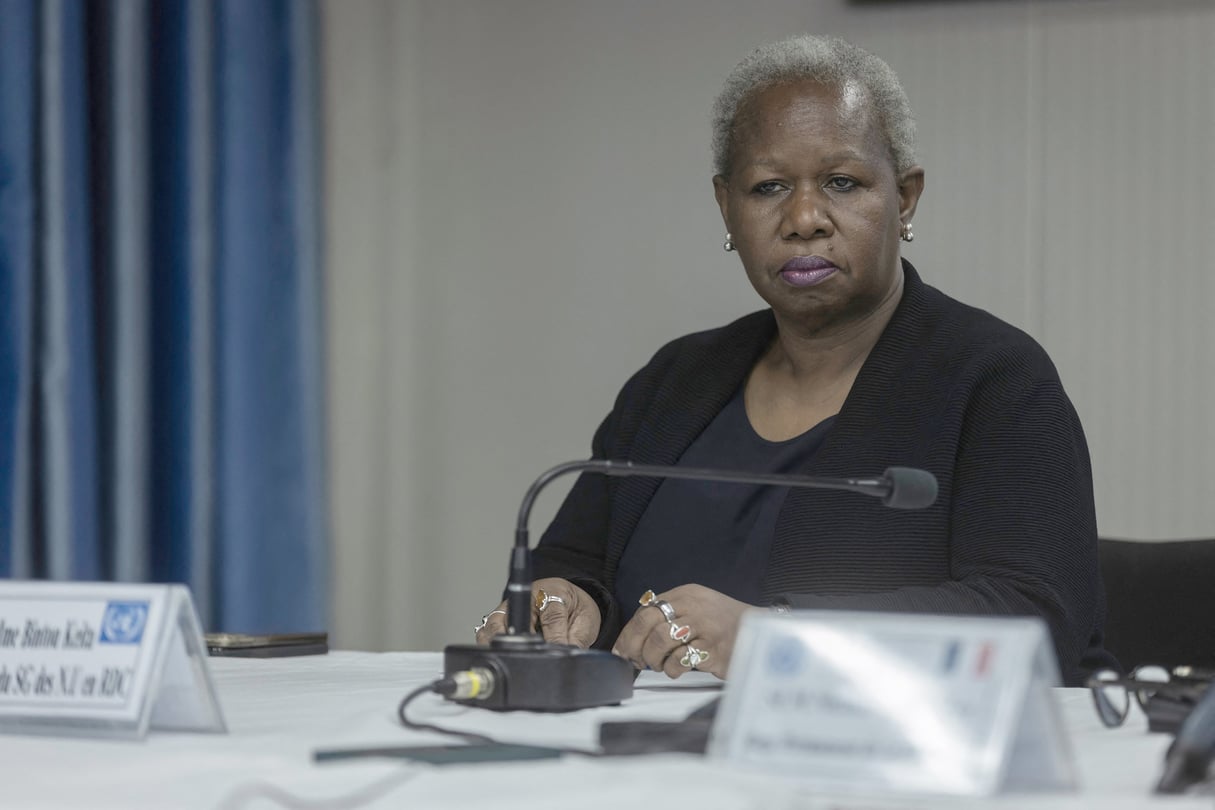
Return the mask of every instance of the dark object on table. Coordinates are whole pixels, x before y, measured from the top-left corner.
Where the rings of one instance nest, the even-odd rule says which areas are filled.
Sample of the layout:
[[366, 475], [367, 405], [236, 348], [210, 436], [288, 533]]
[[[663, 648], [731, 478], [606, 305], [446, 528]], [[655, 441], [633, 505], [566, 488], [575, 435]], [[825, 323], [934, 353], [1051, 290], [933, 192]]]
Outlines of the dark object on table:
[[315, 762], [324, 762], [369, 757], [406, 759], [412, 761], [440, 765], [548, 759], [558, 758], [566, 751], [558, 748], [506, 743], [382, 747], [358, 749], [325, 749], [314, 751], [313, 758]]
[[635, 671], [629, 662], [602, 650], [585, 649], [545, 642], [539, 635], [498, 635], [488, 645], [448, 645], [444, 651], [444, 671], [449, 677], [477, 670], [483, 677], [483, 684], [476, 696], [451, 695], [449, 700], [500, 711], [523, 710], [564, 712], [597, 706], [618, 704], [632, 696]]
[[327, 633], [312, 633], [250, 635], [235, 633], [209, 633], [204, 636], [209, 655], [214, 656], [268, 658], [326, 654], [328, 650]]
[[633, 721], [605, 722], [600, 725], [599, 742], [604, 756], [631, 755], [667, 752], [704, 753], [707, 746], [710, 729], [720, 702], [720, 697], [711, 700], [688, 715], [682, 722]]
[[1149, 731], [1154, 732], [1176, 734], [1188, 715], [1201, 700], [1215, 678], [1215, 671], [1183, 665], [1174, 668], [1169, 677], [1171, 688], [1153, 693], [1141, 704], [1148, 718], [1149, 724]]
[[1176, 734], [1186, 718], [1203, 697], [1215, 677], [1215, 671], [1199, 669], [1185, 665], [1174, 668], [1170, 675], [1170, 688], [1153, 693], [1142, 704], [1149, 721], [1149, 731], [1163, 733]]
[[1177, 733], [1185, 719], [1194, 708], [1196, 703], [1193, 699], [1157, 694], [1147, 699], [1145, 708], [1148, 720], [1148, 731], [1154, 733], [1165, 733], [1173, 735]]

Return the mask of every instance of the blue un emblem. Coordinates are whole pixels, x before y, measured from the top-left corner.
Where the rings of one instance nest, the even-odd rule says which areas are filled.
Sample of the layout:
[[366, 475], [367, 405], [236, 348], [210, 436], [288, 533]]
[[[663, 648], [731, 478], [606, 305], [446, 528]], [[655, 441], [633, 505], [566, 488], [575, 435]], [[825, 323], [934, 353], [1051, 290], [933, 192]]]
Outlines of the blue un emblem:
[[769, 648], [767, 658], [769, 670], [773, 675], [792, 676], [797, 674], [801, 671], [804, 658], [804, 649], [800, 639], [785, 636], [775, 639]]
[[100, 643], [135, 644], [140, 643], [147, 620], [149, 609], [147, 600], [137, 602], [108, 602], [101, 623]]

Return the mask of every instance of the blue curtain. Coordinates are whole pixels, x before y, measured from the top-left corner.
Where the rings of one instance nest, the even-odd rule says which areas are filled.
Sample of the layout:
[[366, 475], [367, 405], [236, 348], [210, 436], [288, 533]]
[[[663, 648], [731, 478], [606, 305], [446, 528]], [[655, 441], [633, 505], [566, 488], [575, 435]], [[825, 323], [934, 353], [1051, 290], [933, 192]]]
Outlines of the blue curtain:
[[310, 0], [0, 0], [0, 467], [0, 577], [188, 583], [208, 629], [239, 632], [312, 631], [325, 625], [327, 570], [323, 472], [316, 8]]

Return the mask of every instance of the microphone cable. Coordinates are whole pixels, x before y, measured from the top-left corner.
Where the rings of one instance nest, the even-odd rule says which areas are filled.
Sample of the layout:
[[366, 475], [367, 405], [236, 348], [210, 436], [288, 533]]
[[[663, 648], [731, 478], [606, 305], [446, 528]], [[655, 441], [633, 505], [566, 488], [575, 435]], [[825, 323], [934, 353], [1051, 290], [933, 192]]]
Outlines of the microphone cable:
[[[415, 689], [404, 697], [398, 707], [398, 717], [402, 725], [413, 730], [428, 731], [453, 736], [475, 745], [494, 746], [507, 746], [514, 745], [486, 735], [447, 728], [429, 723], [421, 723], [410, 719], [406, 712], [408, 705], [424, 694], [435, 693], [454, 699], [485, 699], [492, 694], [497, 685], [497, 679], [494, 673], [487, 668], [473, 667], [433, 681]], [[564, 746], [531, 746], [535, 750], [597, 758], [604, 756], [603, 752]]]
[[[408, 718], [406, 711], [409, 704], [424, 694], [436, 693], [445, 697], [456, 697], [474, 699], [481, 695], [486, 695], [492, 690], [493, 676], [487, 670], [476, 668], [438, 679], [415, 689], [406, 695], [399, 704], [397, 714], [402, 725], [413, 730], [435, 732], [456, 737], [473, 744], [495, 745], [500, 742], [486, 735], [450, 729], [427, 723], [419, 723]], [[489, 690], [484, 689], [488, 680]]]
[[[437, 764], [447, 761], [479, 762], [552, 758], [563, 753], [595, 758], [604, 756], [603, 752], [564, 746], [544, 746], [510, 743], [479, 733], [462, 731], [409, 719], [407, 708], [422, 695], [433, 693], [457, 700], [474, 700], [487, 698], [496, 688], [497, 680], [493, 672], [485, 668], [474, 667], [427, 683], [409, 692], [400, 702], [396, 714], [404, 727], [414, 730], [437, 733], [458, 738], [466, 742], [470, 754], [477, 754], [476, 748], [484, 749], [485, 757], [465, 759], [421, 760]], [[312, 758], [318, 762], [364, 757], [405, 757], [420, 754], [418, 746], [354, 749], [316, 750]], [[465, 746], [454, 746], [448, 750], [457, 756]]]

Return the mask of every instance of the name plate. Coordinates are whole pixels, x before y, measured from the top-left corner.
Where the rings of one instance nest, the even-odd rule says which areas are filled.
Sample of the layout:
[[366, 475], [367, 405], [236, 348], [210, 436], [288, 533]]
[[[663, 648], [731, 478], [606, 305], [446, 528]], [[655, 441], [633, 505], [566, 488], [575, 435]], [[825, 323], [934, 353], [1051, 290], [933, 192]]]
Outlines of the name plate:
[[151, 728], [164, 730], [226, 732], [226, 727], [211, 679], [200, 624], [188, 589], [180, 585], [145, 585], [44, 582], [0, 582], [0, 732], [140, 738]]
[[1047, 626], [1037, 618], [983, 618], [797, 610], [786, 617], [755, 613], [744, 618], [731, 662], [730, 677], [710, 740], [708, 755], [747, 767], [792, 776], [820, 790], [847, 793], [933, 794], [984, 796], [1008, 790], [1072, 790], [1076, 782], [1070, 746], [1051, 688], [1060, 680]]

